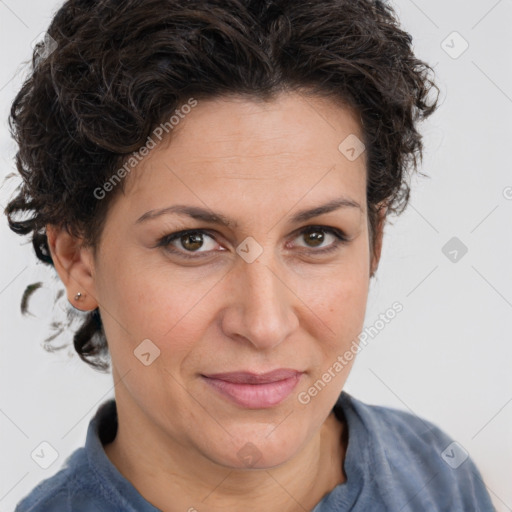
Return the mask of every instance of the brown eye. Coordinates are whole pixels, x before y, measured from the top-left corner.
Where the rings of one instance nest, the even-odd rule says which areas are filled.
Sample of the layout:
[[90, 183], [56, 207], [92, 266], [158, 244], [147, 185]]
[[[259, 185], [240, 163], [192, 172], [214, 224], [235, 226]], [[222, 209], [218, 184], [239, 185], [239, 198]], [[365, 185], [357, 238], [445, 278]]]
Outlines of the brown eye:
[[181, 255], [185, 257], [191, 254], [197, 253], [199, 255], [203, 256], [213, 251], [217, 245], [212, 235], [200, 230], [189, 230], [170, 234], [165, 236], [158, 241], [158, 246], [164, 247], [167, 251]]
[[316, 247], [320, 245], [324, 242], [325, 238], [325, 233], [320, 230], [316, 229], [303, 233], [304, 239], [308, 245], [312, 247]]
[[[186, 230], [166, 235], [160, 239], [157, 246], [162, 247], [168, 252], [183, 258], [188, 258], [209, 257], [215, 252], [221, 252], [227, 250], [216, 242], [214, 236], [207, 231], [201, 230]], [[338, 249], [340, 245], [349, 242], [343, 232], [336, 228], [320, 226], [308, 226], [300, 231], [295, 239], [300, 241], [296, 246], [302, 252], [308, 252], [314, 255], [321, 255]]]
[[329, 227], [317, 226], [310, 226], [301, 230], [298, 237], [296, 239], [302, 242], [296, 245], [303, 250], [310, 249], [311, 254], [322, 254], [337, 249], [340, 244], [348, 242], [346, 236], [338, 229]]
[[203, 244], [202, 234], [198, 233], [193, 233], [189, 234], [185, 234], [180, 237], [180, 241], [183, 247], [187, 250], [191, 251], [195, 251], [201, 248]]

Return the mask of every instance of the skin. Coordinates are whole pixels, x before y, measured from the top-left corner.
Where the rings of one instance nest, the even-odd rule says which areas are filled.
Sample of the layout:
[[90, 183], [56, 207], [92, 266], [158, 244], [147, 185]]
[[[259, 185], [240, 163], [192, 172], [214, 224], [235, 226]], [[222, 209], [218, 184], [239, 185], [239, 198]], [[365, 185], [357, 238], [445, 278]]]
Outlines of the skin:
[[[342, 369], [307, 405], [298, 400], [299, 393], [307, 391], [350, 346], [363, 327], [369, 284], [380, 257], [384, 212], [371, 245], [367, 218], [365, 153], [351, 162], [337, 148], [350, 133], [362, 138], [358, 116], [334, 101], [295, 93], [283, 93], [267, 104], [233, 96], [200, 102], [173, 131], [172, 141], [160, 144], [127, 176], [125, 192], [113, 198], [96, 252], [56, 226], [47, 226], [49, 244], [56, 269], [66, 287], [69, 300], [82, 311], [99, 307], [111, 353], [119, 426], [115, 440], [104, 448], [111, 461], [147, 500], [163, 511], [204, 511], [237, 510], [277, 512], [311, 510], [325, 494], [347, 479], [343, 468], [348, 436], [346, 426], [331, 413], [354, 361]], [[292, 368], [305, 372], [292, 394], [275, 407], [249, 410], [231, 402], [206, 385], [200, 375], [240, 370], [261, 373], [278, 368]], [[137, 223], [145, 212], [178, 204], [206, 207], [237, 222], [236, 226], [227, 227], [172, 214]], [[289, 223], [296, 211], [314, 208], [340, 196], [356, 203], [296, 224]], [[322, 243], [299, 231], [308, 226], [325, 226], [340, 229], [349, 239], [331, 252], [320, 256], [319, 250], [334, 245], [336, 238], [326, 231]], [[185, 237], [171, 243], [177, 254], [156, 245], [162, 236], [187, 229], [209, 230], [196, 247]], [[160, 356], [146, 367], [133, 354], [143, 339], [149, 339], [160, 349]], [[255, 239], [264, 252], [250, 264], [235, 251], [248, 236]], [[246, 446], [260, 455], [250, 468], [237, 453]], [[194, 248], [207, 256], [189, 260], [179, 254], [193, 254]], [[85, 296], [78, 302], [73, 299], [78, 290]]]

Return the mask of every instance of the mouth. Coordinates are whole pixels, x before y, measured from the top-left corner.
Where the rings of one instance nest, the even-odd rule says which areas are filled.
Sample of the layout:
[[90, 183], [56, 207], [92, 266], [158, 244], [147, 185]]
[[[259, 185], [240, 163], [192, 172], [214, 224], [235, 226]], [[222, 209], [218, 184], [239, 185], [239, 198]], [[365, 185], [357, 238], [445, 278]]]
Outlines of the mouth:
[[261, 374], [243, 371], [205, 375], [201, 375], [202, 379], [213, 391], [241, 407], [249, 409], [262, 409], [276, 406], [285, 400], [292, 392], [302, 377], [303, 372], [290, 369], [279, 369]]

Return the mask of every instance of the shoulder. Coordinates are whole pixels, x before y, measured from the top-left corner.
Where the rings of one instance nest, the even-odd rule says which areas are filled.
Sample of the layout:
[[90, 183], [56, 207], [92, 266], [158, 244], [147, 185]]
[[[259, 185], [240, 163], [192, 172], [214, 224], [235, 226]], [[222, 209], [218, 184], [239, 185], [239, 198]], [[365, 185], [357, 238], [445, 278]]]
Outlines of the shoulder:
[[384, 448], [386, 453], [391, 459], [402, 459], [408, 457], [421, 463], [427, 463], [431, 465], [455, 469], [455, 466], [461, 467], [468, 458], [468, 454], [461, 444], [456, 442], [446, 433], [433, 423], [411, 412], [384, 406], [366, 404], [352, 397], [350, 401], [353, 408], [363, 421], [366, 426], [371, 429], [372, 435]]
[[[343, 392], [339, 402], [345, 414], [352, 416], [352, 425], [359, 425], [364, 429], [369, 448], [369, 458], [372, 465], [386, 475], [383, 493], [396, 492], [398, 486], [405, 496], [410, 496], [412, 509], [416, 501], [417, 507], [442, 503], [445, 510], [474, 510], [475, 505], [479, 503], [479, 511], [494, 511], [483, 478], [463, 445], [455, 440], [433, 423], [413, 413], [389, 407], [366, 404]], [[349, 446], [350, 444], [350, 425], [349, 427]]]
[[74, 451], [66, 460], [63, 468], [52, 476], [42, 481], [35, 487], [18, 503], [15, 512], [45, 512], [58, 511], [89, 512], [107, 510], [95, 498], [98, 491], [98, 483], [88, 463], [85, 448], [82, 447]]

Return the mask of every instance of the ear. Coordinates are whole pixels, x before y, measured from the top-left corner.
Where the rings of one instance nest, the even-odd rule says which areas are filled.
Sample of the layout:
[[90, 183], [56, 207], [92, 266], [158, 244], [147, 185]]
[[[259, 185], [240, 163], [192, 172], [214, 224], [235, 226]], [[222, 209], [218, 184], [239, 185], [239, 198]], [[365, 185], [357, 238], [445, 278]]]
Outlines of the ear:
[[46, 231], [50, 252], [56, 270], [67, 291], [68, 300], [74, 307], [83, 311], [92, 311], [98, 307], [96, 296], [94, 274], [94, 261], [92, 248], [84, 246], [82, 239], [72, 236], [66, 229], [53, 225], [46, 225]]
[[371, 259], [370, 270], [370, 277], [373, 277], [378, 267], [381, 255], [382, 248], [384, 227], [387, 213], [387, 206], [382, 204], [378, 206], [377, 221], [373, 240], [374, 242], [372, 247], [373, 251]]

